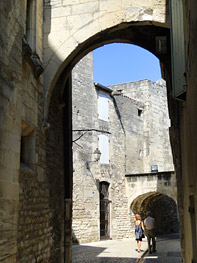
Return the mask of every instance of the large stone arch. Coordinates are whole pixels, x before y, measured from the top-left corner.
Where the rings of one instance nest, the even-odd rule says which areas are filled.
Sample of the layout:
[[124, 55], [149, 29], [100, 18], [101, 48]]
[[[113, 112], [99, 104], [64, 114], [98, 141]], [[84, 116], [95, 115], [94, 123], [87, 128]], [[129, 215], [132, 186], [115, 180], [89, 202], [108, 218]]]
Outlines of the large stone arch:
[[[125, 1], [125, 6], [113, 11], [109, 12], [110, 6], [101, 16], [94, 19], [86, 24], [80, 24], [76, 21], [79, 27], [72, 33], [72, 28], [62, 27], [64, 19], [69, 20], [69, 15], [65, 17], [64, 12], [70, 6], [65, 5], [65, 10], [63, 4], [56, 7], [56, 11], [61, 13], [62, 23], [54, 22], [53, 17], [49, 20], [51, 24], [48, 29], [47, 20], [47, 16], [45, 16], [45, 29], [44, 74], [44, 120], [49, 122], [50, 126], [47, 138], [47, 170], [50, 187], [53, 191], [53, 179], [56, 173], [58, 178], [55, 191], [55, 195], [51, 196], [53, 207], [52, 221], [54, 224], [54, 242], [53, 247], [55, 252], [51, 258], [61, 258], [65, 253], [66, 262], [69, 262], [71, 245], [71, 229], [72, 181], [72, 164], [71, 125], [72, 115], [70, 103], [72, 86], [70, 80], [70, 72], [77, 62], [89, 52], [94, 49], [108, 43], [118, 42], [129, 43], [141, 46], [156, 55], [164, 66], [163, 73], [170, 79], [170, 42], [168, 14], [165, 12], [166, 8], [166, 1], [161, 2], [153, 0], [151, 1]], [[162, 36], [166, 37], [167, 52], [164, 55], [156, 51], [156, 46], [155, 42], [156, 36]], [[60, 137], [55, 136], [56, 125], [60, 127]], [[51, 163], [51, 161], [55, 156], [60, 156], [58, 162]], [[57, 211], [66, 211], [68, 214], [64, 220], [63, 215]], [[115, 4], [117, 1], [108, 0], [102, 2]], [[65, 246], [63, 249], [63, 234], [65, 230]], [[47, 10], [47, 5], [44, 13], [51, 12], [50, 8]], [[56, 220], [60, 220], [58, 226], [55, 225]], [[148, 15], [151, 11], [153, 15]], [[61, 202], [64, 198], [65, 202]], [[96, 3], [100, 1], [93, 1]]]
[[[120, 1], [122, 2], [109, 0], [105, 1], [96, 1], [80, 4], [78, 2], [74, 4], [68, 1], [57, 3], [53, 3], [45, 4], [45, 13], [44, 56], [44, 93], [45, 98], [44, 119], [47, 119], [51, 95], [56, 84], [61, 75], [68, 73], [81, 58], [94, 49], [107, 43], [118, 42], [124, 42], [138, 45], [148, 50], [157, 56], [164, 64], [169, 65], [169, 52], [170, 48], [168, 2], [164, 0], [162, 2], [157, 0], [147, 1]], [[168, 55], [160, 54], [155, 51], [155, 36], [167, 36], [168, 45]]]
[[[127, 189], [128, 193], [128, 200], [129, 198], [128, 208], [130, 211], [130, 204], [136, 199], [140, 196], [145, 196], [146, 194], [149, 195], [149, 193], [153, 192], [154, 193], [159, 193], [165, 195], [174, 200], [174, 201], [177, 205], [178, 200], [177, 199], [177, 194], [176, 175], [172, 172], [161, 173], [163, 172], [156, 174], [144, 174], [143, 176], [137, 175], [139, 176], [134, 176], [132, 181], [131, 182], [131, 183], [128, 181]], [[142, 185], [143, 183], [145, 186], [144, 188]], [[150, 176], [151, 178], [151, 184], [150, 181]], [[129, 180], [129, 177], [126, 179]]]
[[173, 232], [179, 232], [179, 225], [177, 212], [177, 205], [175, 201], [173, 199], [166, 195], [158, 192], [147, 192], [135, 198], [131, 204], [130, 208], [133, 213], [136, 214], [136, 213], [141, 215], [143, 220], [146, 216], [146, 214], [149, 210], [154, 218], [155, 218], [156, 222], [156, 230], [157, 234], [165, 234]]

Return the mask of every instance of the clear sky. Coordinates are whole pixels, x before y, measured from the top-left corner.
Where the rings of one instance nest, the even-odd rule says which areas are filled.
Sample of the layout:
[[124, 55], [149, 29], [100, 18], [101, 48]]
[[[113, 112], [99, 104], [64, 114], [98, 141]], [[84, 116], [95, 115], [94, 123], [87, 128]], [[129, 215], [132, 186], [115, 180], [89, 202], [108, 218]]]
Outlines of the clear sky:
[[109, 44], [102, 47], [98, 48], [93, 51], [93, 66], [94, 82], [97, 82], [105, 86], [113, 85], [114, 84], [118, 84], [140, 80], [147, 79], [154, 81], [156, 81], [161, 78], [161, 73], [160, 68], [159, 61], [156, 56], [144, 49], [138, 46], [130, 44], [116, 43], [112, 43], [114, 44]]

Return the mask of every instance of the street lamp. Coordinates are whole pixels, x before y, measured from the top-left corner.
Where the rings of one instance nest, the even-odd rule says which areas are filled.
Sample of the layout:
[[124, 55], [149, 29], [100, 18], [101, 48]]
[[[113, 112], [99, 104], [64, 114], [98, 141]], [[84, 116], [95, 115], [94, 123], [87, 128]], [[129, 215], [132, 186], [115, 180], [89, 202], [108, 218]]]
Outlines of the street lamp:
[[95, 160], [93, 161], [87, 161], [86, 164], [85, 163], [87, 169], [90, 170], [90, 163], [97, 162], [100, 160], [101, 154], [100, 150], [97, 148], [96, 149], [93, 153], [94, 157]]

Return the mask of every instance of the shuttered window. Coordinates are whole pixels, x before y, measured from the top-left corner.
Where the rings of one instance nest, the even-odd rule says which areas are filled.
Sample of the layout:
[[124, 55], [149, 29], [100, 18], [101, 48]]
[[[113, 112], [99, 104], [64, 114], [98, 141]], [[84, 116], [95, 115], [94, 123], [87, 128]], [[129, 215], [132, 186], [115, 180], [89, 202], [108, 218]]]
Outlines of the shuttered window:
[[99, 149], [101, 152], [101, 154], [100, 163], [107, 164], [109, 164], [109, 137], [105, 135], [99, 135]]
[[109, 108], [109, 102], [107, 97], [103, 94], [100, 94], [99, 92], [98, 97], [98, 118], [105, 121], [108, 121], [109, 115], [109, 111], [108, 106]]
[[183, 100], [185, 99], [186, 85], [186, 79], [185, 75], [186, 69], [185, 48], [184, 34], [183, 15], [183, 11], [182, 0], [171, 0], [170, 6], [171, 22], [171, 47], [172, 59], [171, 57], [172, 63], [172, 82], [173, 94], [175, 98]]

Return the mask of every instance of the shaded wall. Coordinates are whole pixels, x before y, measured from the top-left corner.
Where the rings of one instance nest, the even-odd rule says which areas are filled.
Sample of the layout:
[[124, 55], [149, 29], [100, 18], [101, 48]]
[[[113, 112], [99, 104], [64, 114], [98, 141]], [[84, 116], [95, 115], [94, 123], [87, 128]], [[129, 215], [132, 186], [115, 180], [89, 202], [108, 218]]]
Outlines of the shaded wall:
[[185, 37], [186, 65], [186, 76], [187, 82], [186, 101], [179, 104], [180, 115], [179, 116], [179, 124], [181, 143], [181, 150], [182, 172], [183, 175], [182, 180], [182, 190], [184, 194], [183, 203], [184, 233], [185, 247], [184, 245], [185, 261], [183, 262], [197, 261], [197, 254], [196, 250], [197, 242], [197, 228], [196, 224], [197, 220], [197, 189], [196, 170], [197, 150], [196, 152], [197, 144], [197, 126], [195, 121], [197, 109], [196, 101], [197, 97], [197, 78], [196, 74], [197, 66], [197, 44], [195, 34], [197, 27], [196, 21], [197, 17], [196, 12], [197, 4], [194, 0], [186, 1], [183, 0], [184, 23]]

